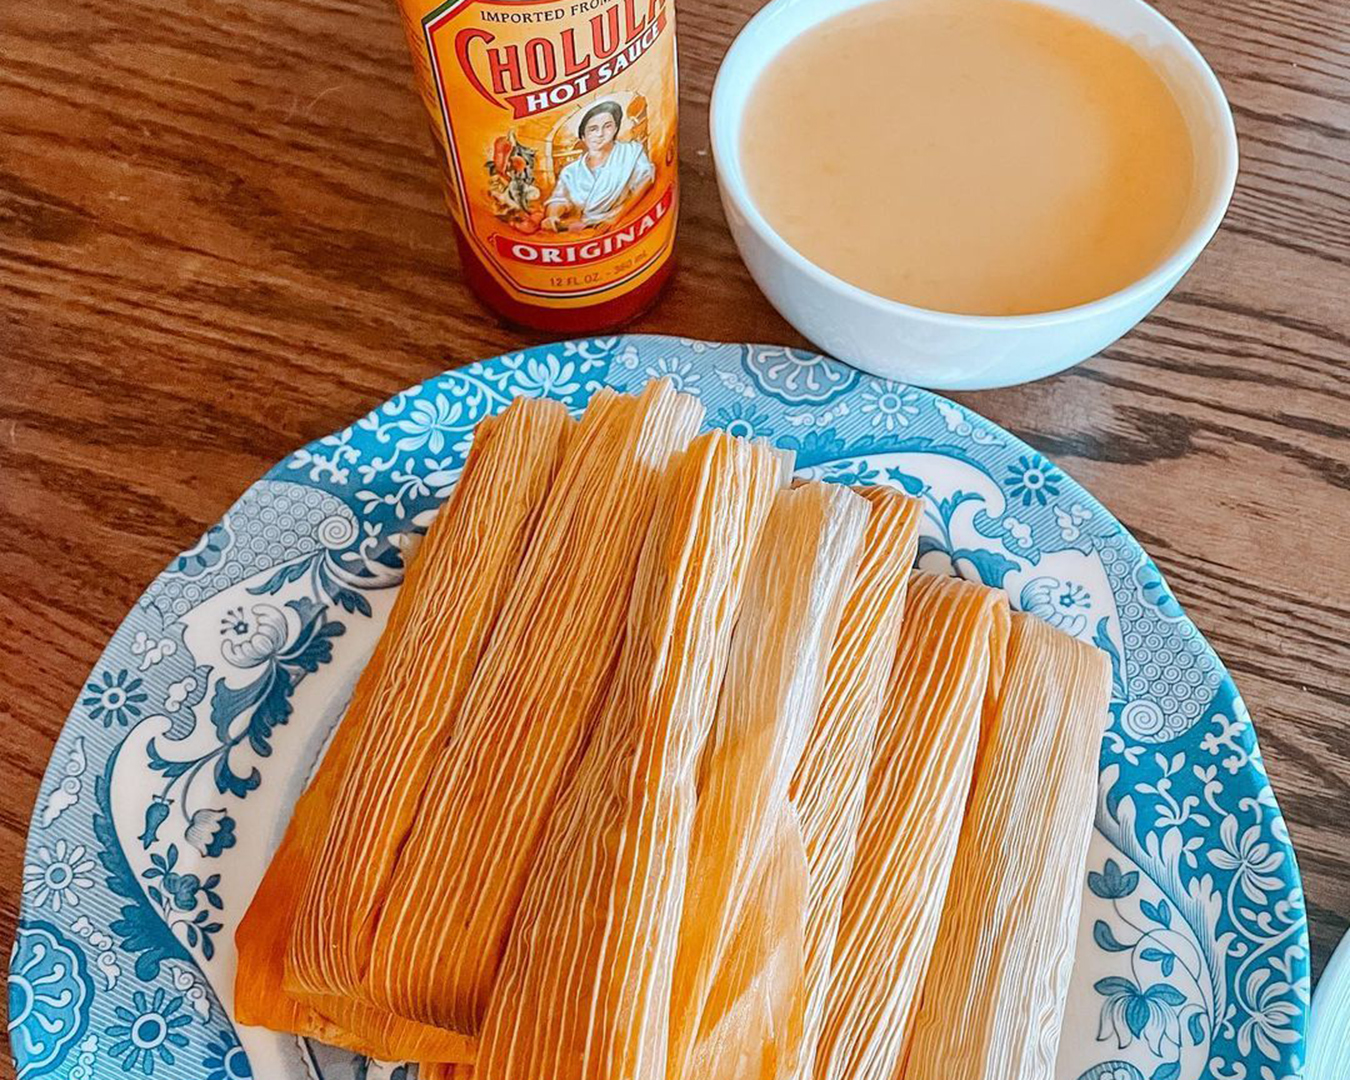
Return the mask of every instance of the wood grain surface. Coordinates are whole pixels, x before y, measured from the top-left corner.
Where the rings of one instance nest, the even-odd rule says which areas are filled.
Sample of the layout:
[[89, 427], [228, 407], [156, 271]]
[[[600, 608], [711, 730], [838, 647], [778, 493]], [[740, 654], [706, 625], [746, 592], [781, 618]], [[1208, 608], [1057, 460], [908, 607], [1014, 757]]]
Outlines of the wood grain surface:
[[[59, 727], [107, 639], [145, 586], [271, 464], [297, 446], [342, 426], [400, 388], [454, 365], [545, 339], [499, 323], [462, 289], [422, 112], [391, 0], [27, 0], [0, 11], [0, 781], [0, 943], [8, 953], [20, 892], [23, 841], [36, 791]], [[1135, 331], [1094, 360], [1052, 380], [961, 399], [1045, 451], [1088, 487], [1146, 544], [1246, 695], [1302, 867], [1317, 971], [1350, 919], [1350, 173], [1350, 9], [1340, 0], [1168, 0], [1161, 5], [1208, 57], [1233, 101], [1243, 157], [1236, 198], [1217, 238], [1171, 297]], [[706, 133], [708, 94], [720, 57], [756, 0], [680, 0], [683, 207], [677, 280], [635, 330], [726, 340], [799, 341], [754, 288], [729, 239], [717, 199]]]

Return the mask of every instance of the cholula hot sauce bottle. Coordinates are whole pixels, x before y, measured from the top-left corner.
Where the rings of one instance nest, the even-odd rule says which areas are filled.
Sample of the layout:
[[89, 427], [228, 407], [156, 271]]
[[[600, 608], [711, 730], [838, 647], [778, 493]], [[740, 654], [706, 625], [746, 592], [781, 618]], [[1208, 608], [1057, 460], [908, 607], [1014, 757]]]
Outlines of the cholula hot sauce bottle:
[[550, 330], [582, 332], [620, 324], [649, 306], [669, 276], [678, 205], [677, 152], [677, 78], [673, 0], [398, 0], [411, 48], [417, 84], [429, 112], [466, 279], [483, 300], [514, 322]]

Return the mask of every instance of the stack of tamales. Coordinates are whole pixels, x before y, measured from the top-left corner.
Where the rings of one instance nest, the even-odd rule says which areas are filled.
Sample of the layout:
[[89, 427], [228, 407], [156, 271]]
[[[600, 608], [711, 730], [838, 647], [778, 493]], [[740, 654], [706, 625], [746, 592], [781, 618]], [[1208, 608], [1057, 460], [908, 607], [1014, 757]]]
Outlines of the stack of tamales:
[[460, 481], [418, 547], [375, 653], [237, 933], [236, 1019], [332, 1043], [383, 1060], [419, 1060], [429, 1080], [1028, 1080], [1051, 1075], [1072, 958], [1109, 678], [1102, 654], [1010, 609], [1000, 591], [912, 571], [922, 504], [888, 489], [789, 483], [791, 458], [766, 444], [699, 429], [702, 407], [660, 381], [633, 397], [601, 392], [576, 422], [558, 404], [523, 399], [478, 428]]

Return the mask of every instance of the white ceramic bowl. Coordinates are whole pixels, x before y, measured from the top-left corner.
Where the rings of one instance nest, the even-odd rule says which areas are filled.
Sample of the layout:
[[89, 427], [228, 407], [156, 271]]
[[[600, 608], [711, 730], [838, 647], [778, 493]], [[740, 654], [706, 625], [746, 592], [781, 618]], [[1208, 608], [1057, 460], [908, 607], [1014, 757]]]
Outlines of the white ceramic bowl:
[[740, 130], [745, 104], [758, 75], [786, 44], [827, 18], [871, 0], [772, 0], [744, 28], [724, 58], [713, 92], [710, 125], [722, 201], [738, 248], [756, 282], [784, 318], [821, 349], [872, 373], [935, 389], [975, 389], [1009, 385], [1053, 374], [1087, 358], [1120, 337], [1159, 303], [1187, 270], [1218, 227], [1231, 197], [1239, 157], [1231, 112], [1217, 79], [1195, 47], [1166, 19], [1141, 0], [1040, 0], [1083, 18], [1135, 46], [1154, 63], [1178, 99], [1195, 145], [1196, 174], [1191, 202], [1175, 249], [1155, 270], [1129, 286], [1096, 301], [1048, 313], [1016, 316], [969, 316], [932, 311], [879, 297], [833, 276], [807, 260], [778, 235], [750, 199], [740, 160]]

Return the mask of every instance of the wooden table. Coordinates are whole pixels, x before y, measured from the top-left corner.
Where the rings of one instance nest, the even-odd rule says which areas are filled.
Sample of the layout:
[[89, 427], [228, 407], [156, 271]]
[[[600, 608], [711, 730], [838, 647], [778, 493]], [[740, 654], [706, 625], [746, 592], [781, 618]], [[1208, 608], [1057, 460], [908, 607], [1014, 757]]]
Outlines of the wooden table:
[[[275, 460], [439, 369], [539, 340], [489, 316], [462, 289], [419, 100], [412, 94], [406, 49], [390, 0], [39, 1], [6, 4], [0, 19], [0, 723], [0, 939], [13, 935], [28, 817], [53, 740], [101, 648], [146, 584]], [[1237, 194], [1223, 229], [1178, 290], [1141, 326], [1098, 358], [1055, 379], [961, 398], [1055, 458], [1103, 500], [1157, 557], [1189, 612], [1224, 657], [1247, 697], [1304, 872], [1316, 970], [1350, 920], [1350, 87], [1350, 10], [1337, 0], [1168, 0], [1161, 6], [1206, 53], [1232, 99], [1244, 156]], [[676, 283], [634, 329], [724, 340], [798, 341], [757, 292], [735, 253], [717, 200], [706, 132], [708, 93], [721, 54], [757, 0], [681, 0], [684, 205]]]

